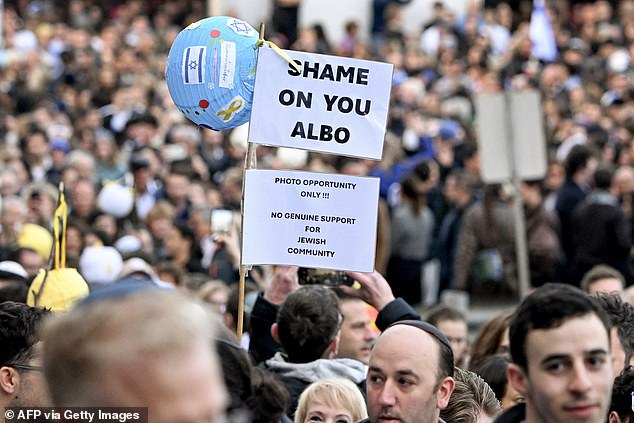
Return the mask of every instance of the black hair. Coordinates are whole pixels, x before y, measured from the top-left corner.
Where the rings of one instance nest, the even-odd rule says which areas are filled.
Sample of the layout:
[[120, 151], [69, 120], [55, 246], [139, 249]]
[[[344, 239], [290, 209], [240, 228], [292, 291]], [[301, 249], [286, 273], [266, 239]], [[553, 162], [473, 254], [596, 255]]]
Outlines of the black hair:
[[179, 223], [174, 223], [174, 226], [176, 229], [184, 239], [189, 240], [192, 244], [192, 248], [196, 242], [196, 240], [195, 235], [193, 231], [189, 226]]
[[536, 289], [520, 303], [511, 318], [509, 332], [511, 357], [514, 363], [527, 371], [526, 340], [529, 333], [533, 330], [557, 328], [569, 319], [594, 314], [601, 320], [609, 337], [609, 326], [607, 317], [604, 311], [582, 291], [578, 288], [568, 285], [557, 283], [548, 283]]
[[424, 182], [430, 179], [432, 170], [429, 161], [422, 161], [413, 168], [412, 175], [417, 178]]
[[413, 209], [415, 214], [419, 215], [424, 205], [424, 200], [421, 196], [416, 186], [418, 179], [413, 175], [409, 175], [401, 180], [401, 192], [404, 197], [410, 200]]
[[254, 367], [247, 352], [238, 345], [234, 336], [229, 330], [219, 325], [220, 329], [219, 336], [215, 341], [215, 345], [222, 367], [224, 380], [231, 399], [228, 408], [228, 414], [243, 413], [248, 413], [248, 421], [254, 423], [277, 423], [283, 415], [288, 405], [290, 397], [286, 387], [266, 370]]
[[477, 144], [473, 142], [469, 143], [466, 143], [463, 147], [462, 152], [462, 156], [463, 162], [472, 158], [478, 154], [479, 150]]
[[566, 177], [571, 178], [577, 172], [585, 167], [592, 156], [592, 152], [587, 146], [579, 144], [574, 146], [570, 151], [567, 156], [565, 162], [565, 167]]
[[49, 312], [46, 309], [31, 307], [25, 304], [9, 301], [0, 303], [0, 346], [0, 366], [4, 366], [10, 363], [23, 364], [31, 358], [33, 346], [37, 343], [38, 339], [37, 331], [42, 320]]
[[24, 280], [18, 280], [19, 276], [6, 275], [10, 277], [8, 280], [3, 277], [4, 281], [2, 283], [0, 287], [0, 302], [11, 301], [21, 303], [25, 303], [27, 299], [29, 286]]
[[595, 188], [603, 190], [607, 190], [611, 187], [614, 171], [612, 167], [605, 165], [600, 165], [595, 171], [593, 175], [594, 184]]
[[611, 403], [609, 408], [609, 412], [613, 411], [617, 413], [622, 421], [624, 421], [629, 417], [630, 422], [634, 422], [634, 411], [631, 400], [634, 387], [634, 367], [628, 366], [615, 378], [612, 390]]
[[159, 124], [157, 118], [150, 114], [142, 114], [136, 113], [131, 116], [131, 118], [125, 123], [125, 127], [126, 131], [130, 126], [137, 124], [148, 124], [154, 127], [154, 128], [158, 128]]
[[510, 359], [506, 354], [497, 354], [489, 357], [474, 371], [484, 379], [494, 392], [498, 400], [502, 401], [507, 389], [508, 381], [507, 370]]
[[328, 288], [318, 285], [301, 287], [289, 295], [279, 309], [277, 317], [278, 333], [280, 342], [288, 357], [288, 361], [294, 363], [307, 363], [321, 358], [336, 335], [341, 323], [341, 314], [336, 295]]
[[610, 293], [597, 293], [591, 297], [600, 308], [606, 313], [610, 329], [615, 327], [621, 345], [625, 355], [624, 363], [629, 364], [630, 360], [634, 355], [634, 307], [623, 300], [618, 294]]

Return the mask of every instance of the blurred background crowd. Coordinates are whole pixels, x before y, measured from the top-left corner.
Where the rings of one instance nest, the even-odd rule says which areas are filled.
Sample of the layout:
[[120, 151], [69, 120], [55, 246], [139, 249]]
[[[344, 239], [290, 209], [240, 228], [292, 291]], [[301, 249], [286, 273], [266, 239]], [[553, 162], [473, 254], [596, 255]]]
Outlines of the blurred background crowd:
[[[515, 193], [524, 199], [531, 278], [534, 287], [554, 279], [579, 285], [584, 273], [597, 264], [607, 264], [621, 272], [630, 285], [634, 180], [634, 91], [632, 87], [634, 55], [634, 0], [581, 2], [553, 0], [545, 4], [559, 53], [551, 61], [535, 57], [529, 31], [532, 2], [471, 1], [461, 16], [444, 6], [442, 1], [428, 3], [434, 15], [413, 32], [402, 29], [402, 8], [408, 1], [373, 0], [372, 31], [361, 34], [357, 21], [346, 22], [344, 38], [332, 39], [321, 24], [298, 28], [299, 0], [274, 0], [266, 37], [284, 48], [389, 62], [395, 66], [383, 161], [362, 160], [261, 146], [257, 148], [258, 168], [295, 169], [381, 177], [376, 268], [387, 277], [395, 293], [414, 305], [429, 298], [419, 282], [427, 276], [437, 281], [430, 302], [434, 303], [438, 292], [449, 288], [513, 297], [518, 294], [510, 199]], [[70, 267], [77, 267], [89, 284], [108, 283], [139, 269], [158, 281], [198, 289], [209, 280], [226, 287], [238, 281], [240, 200], [247, 128], [218, 132], [195, 127], [173, 106], [163, 77], [170, 44], [182, 28], [208, 15], [204, 1], [5, 0], [0, 58], [0, 181], [1, 207], [0, 259], [20, 263], [28, 280], [49, 263], [50, 228], [61, 181], [71, 206], [66, 248]], [[548, 172], [543, 180], [526, 181], [518, 194], [503, 185], [484, 185], [480, 176], [474, 98], [480, 93], [533, 87], [541, 92], [548, 153]], [[212, 227], [212, 210], [231, 209], [237, 217], [230, 229], [219, 232]], [[268, 278], [268, 268], [255, 268], [249, 277], [263, 288]], [[500, 270], [487, 274], [490, 257], [499, 258]], [[484, 270], [476, 270], [479, 260], [485, 261]], [[130, 256], [143, 259], [129, 264]]]

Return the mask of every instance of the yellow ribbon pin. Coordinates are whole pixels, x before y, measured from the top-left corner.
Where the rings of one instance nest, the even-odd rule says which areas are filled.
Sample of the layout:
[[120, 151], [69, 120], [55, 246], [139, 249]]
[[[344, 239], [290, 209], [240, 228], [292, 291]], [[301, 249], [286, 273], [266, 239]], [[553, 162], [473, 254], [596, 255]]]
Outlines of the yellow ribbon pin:
[[236, 99], [230, 103], [229, 107], [223, 110], [218, 111], [216, 114], [220, 117], [222, 116], [222, 120], [226, 122], [232, 118], [233, 114], [241, 109], [243, 105], [243, 100], [241, 99]]

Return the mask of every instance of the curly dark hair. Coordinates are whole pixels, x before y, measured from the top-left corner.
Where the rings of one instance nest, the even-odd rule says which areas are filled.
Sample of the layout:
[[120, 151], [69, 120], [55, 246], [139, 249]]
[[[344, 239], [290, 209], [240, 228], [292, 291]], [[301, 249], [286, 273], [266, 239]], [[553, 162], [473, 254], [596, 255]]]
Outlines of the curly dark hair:
[[41, 308], [31, 307], [25, 304], [10, 301], [0, 302], [0, 346], [0, 367], [10, 363], [24, 363], [32, 358], [33, 350], [33, 345], [37, 343], [39, 339], [37, 332], [41, 322], [45, 316], [49, 314], [49, 311]]
[[634, 412], [632, 409], [631, 402], [632, 392], [634, 388], [634, 366], [628, 366], [616, 377], [614, 382], [609, 412], [616, 412], [622, 421], [626, 421], [629, 416], [629, 422], [634, 421]]
[[634, 307], [623, 300], [618, 294], [606, 293], [598, 293], [590, 297], [606, 312], [610, 328], [615, 328], [625, 356], [624, 364], [628, 365], [634, 353]]

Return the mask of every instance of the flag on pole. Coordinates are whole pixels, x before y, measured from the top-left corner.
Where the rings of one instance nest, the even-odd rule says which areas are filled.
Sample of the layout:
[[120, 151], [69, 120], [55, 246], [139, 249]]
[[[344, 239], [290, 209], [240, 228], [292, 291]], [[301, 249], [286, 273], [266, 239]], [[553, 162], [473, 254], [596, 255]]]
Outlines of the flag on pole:
[[529, 36], [532, 43], [532, 55], [536, 58], [548, 62], [553, 62], [557, 57], [558, 53], [555, 39], [552, 27], [547, 14], [545, 4], [545, 0], [534, 0], [529, 29]]

